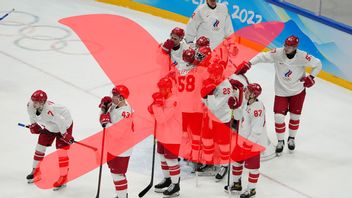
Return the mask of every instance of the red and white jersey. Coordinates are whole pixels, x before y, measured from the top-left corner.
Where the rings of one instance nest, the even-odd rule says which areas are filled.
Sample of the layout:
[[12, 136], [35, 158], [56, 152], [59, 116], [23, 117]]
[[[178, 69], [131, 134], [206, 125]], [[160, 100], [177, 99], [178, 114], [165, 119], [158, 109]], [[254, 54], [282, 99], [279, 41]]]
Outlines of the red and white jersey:
[[204, 102], [205, 103], [212, 114], [208, 115], [210, 119], [216, 121], [218, 120], [224, 123], [230, 122], [231, 118], [231, 110], [228, 105], [228, 99], [233, 96], [234, 96], [234, 93], [231, 85], [228, 79], [225, 79], [222, 83], [217, 86], [213, 93], [213, 95], [208, 95]]
[[203, 81], [208, 77], [208, 73], [205, 67], [199, 67], [191, 65], [178, 65], [176, 75], [177, 86], [176, 91], [178, 99], [181, 112], [189, 112], [187, 113], [196, 112], [203, 112], [203, 105], [202, 100], [200, 96], [200, 89], [201, 91]]
[[[176, 70], [176, 66], [182, 65], [186, 65], [186, 64], [183, 60], [182, 54], [183, 56], [183, 51], [189, 48], [189, 45], [187, 44], [183, 41], [180, 42], [180, 47], [176, 50], [172, 49], [167, 62], [165, 59], [157, 60], [158, 64], [162, 65], [160, 73], [160, 78], [164, 77], [171, 72]], [[161, 51], [161, 47], [159, 50]], [[159, 45], [162, 46], [162, 44]]]
[[273, 50], [270, 52], [263, 52], [254, 57], [250, 62], [253, 64], [262, 63], [274, 63], [275, 68], [276, 72], [275, 79], [275, 94], [278, 96], [291, 96], [299, 94], [304, 88], [303, 83], [304, 82], [300, 82], [300, 79], [305, 76], [305, 68], [309, 66], [313, 68], [311, 75], [316, 77], [322, 68], [322, 65], [320, 60], [314, 57], [303, 51], [298, 50], [295, 56], [291, 59], [287, 58], [283, 48], [278, 48]]
[[189, 21], [186, 28], [186, 33], [185, 40], [188, 42], [192, 42], [201, 36], [206, 36], [210, 41], [210, 45], [211, 49], [215, 49], [223, 40], [229, 36], [234, 32], [228, 9], [225, 3], [217, 3], [217, 5], [214, 9], [209, 7], [206, 2], [197, 8], [194, 12], [191, 19]]
[[247, 103], [244, 104], [245, 108], [244, 107], [243, 117], [241, 121], [239, 131], [240, 135], [253, 142], [261, 145], [266, 147], [266, 142], [264, 141], [268, 140], [267, 136], [266, 127], [265, 108], [262, 102], [258, 100], [256, 101], [250, 105]]
[[179, 103], [177, 97], [174, 95], [169, 98], [165, 100], [164, 99], [164, 104], [163, 106], [153, 105], [152, 107], [157, 124], [156, 127], [156, 138], [157, 136], [159, 142], [167, 144], [180, 144], [181, 142], [182, 128], [182, 115], [180, 110]]
[[186, 65], [187, 63], [183, 61], [183, 51], [188, 49], [189, 47], [190, 46], [183, 41], [180, 42], [180, 47], [176, 50], [172, 49], [171, 52], [171, 67], [176, 67], [180, 65]]
[[68, 128], [72, 125], [72, 118], [70, 113], [68, 109], [62, 105], [56, 104], [50, 101], [45, 102], [42, 112], [38, 115], [36, 114], [36, 110], [33, 106], [33, 102], [31, 99], [27, 104], [27, 109], [29, 117], [31, 124], [36, 123], [37, 123], [43, 127], [47, 130], [52, 133], [59, 133], [64, 134]]
[[[133, 111], [130, 105], [126, 102], [128, 104], [125, 106], [118, 107], [114, 104], [112, 104], [108, 111], [110, 114], [110, 118], [111, 122], [107, 126], [109, 127], [116, 123], [120, 122], [118, 126], [118, 128], [112, 128], [106, 130], [112, 130], [107, 132], [107, 137], [106, 135], [107, 143], [110, 144], [116, 144], [114, 145], [109, 145], [108, 149], [109, 148], [111, 149], [115, 147], [124, 135], [125, 134], [132, 133], [133, 131]], [[118, 155], [118, 156], [123, 157], [131, 156], [133, 148], [132, 147], [123, 153]]]

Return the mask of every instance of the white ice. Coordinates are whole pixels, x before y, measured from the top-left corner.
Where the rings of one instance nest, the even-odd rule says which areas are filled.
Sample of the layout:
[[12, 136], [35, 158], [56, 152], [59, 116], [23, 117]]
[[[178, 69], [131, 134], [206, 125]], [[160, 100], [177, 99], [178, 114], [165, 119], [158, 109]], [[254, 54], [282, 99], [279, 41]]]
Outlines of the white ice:
[[[0, 197], [10, 198], [77, 197], [95, 197], [98, 173], [97, 169], [69, 183], [68, 187], [62, 191], [41, 190], [34, 185], [27, 184], [25, 178], [31, 169], [36, 136], [17, 126], [18, 122], [28, 122], [26, 104], [32, 92], [37, 89], [46, 90], [51, 100], [64, 105], [70, 109], [75, 122], [74, 133], [76, 139], [82, 139], [101, 129], [97, 120], [99, 97], [109, 93], [112, 84], [99, 66], [73, 32], [57, 22], [59, 19], [71, 16], [96, 13], [109, 13], [127, 17], [142, 25], [160, 42], [166, 38], [173, 27], [177, 26], [184, 27], [185, 25], [128, 9], [100, 3], [88, 0], [1, 0], [1, 15], [15, 7], [17, 11], [0, 22], [0, 107], [1, 111], [0, 138], [1, 159], [0, 168]], [[351, 197], [352, 171], [352, 132], [351, 128], [352, 100], [351, 91], [317, 78], [315, 87], [308, 90], [297, 140], [297, 150], [293, 155], [285, 151], [282, 157], [262, 163], [260, 180], [257, 189], [257, 197], [267, 198], [286, 197], [292, 198], [309, 197]], [[136, 146], [128, 172], [129, 190], [129, 197], [137, 197], [138, 192], [148, 184], [150, 171], [152, 142], [150, 137]], [[248, 74], [250, 80], [261, 84], [264, 90], [261, 98], [266, 106], [269, 137], [276, 143], [272, 110], [274, 93], [274, 70], [272, 65], [256, 65]], [[181, 197], [186, 198], [194, 197], [211, 198], [229, 197], [223, 190], [226, 181], [216, 184], [212, 178], [200, 178], [200, 187], [196, 188], [194, 176], [188, 174], [189, 169], [184, 165], [181, 184]], [[114, 188], [108, 168], [104, 165], [102, 182], [101, 197], [114, 197]], [[66, 46], [51, 38], [68, 36]], [[157, 198], [162, 196], [151, 191], [145, 197]], [[157, 161], [156, 182], [162, 178]], [[34, 40], [27, 37], [34, 36], [45, 40]], [[30, 22], [35, 22], [31, 28], [27, 26]], [[48, 152], [52, 152], [54, 148], [50, 148]]]

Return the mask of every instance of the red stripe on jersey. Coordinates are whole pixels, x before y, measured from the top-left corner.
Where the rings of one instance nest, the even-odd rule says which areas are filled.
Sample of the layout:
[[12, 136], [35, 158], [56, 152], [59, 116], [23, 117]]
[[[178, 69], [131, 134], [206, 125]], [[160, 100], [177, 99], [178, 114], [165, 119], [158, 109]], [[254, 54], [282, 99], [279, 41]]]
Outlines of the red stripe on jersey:
[[181, 174], [180, 173], [180, 166], [178, 165], [174, 166], [170, 166], [169, 168], [170, 172], [170, 176], [173, 176]]
[[114, 181], [114, 184], [117, 185], [123, 185], [127, 184], [127, 180], [125, 179], [122, 180]]
[[276, 133], [284, 133], [285, 131], [285, 123], [275, 123], [275, 129]]
[[249, 173], [249, 177], [253, 179], [258, 179], [259, 178], [259, 174], [253, 174]]
[[116, 186], [115, 185], [115, 190], [118, 191], [127, 190], [128, 186], [127, 183], [126, 185]]
[[289, 125], [289, 129], [292, 130], [298, 130], [299, 126], [295, 126]]
[[300, 122], [300, 120], [294, 120], [290, 119], [289, 123], [293, 125], [298, 125]]
[[38, 161], [42, 161], [44, 157], [43, 155], [43, 157], [34, 155], [34, 160]]
[[289, 129], [294, 130], [298, 130], [299, 126], [300, 120], [290, 120], [289, 125]]
[[37, 151], [35, 151], [35, 155], [40, 156], [44, 156], [45, 154], [41, 152]]
[[257, 183], [258, 179], [256, 178], [257, 179], [248, 178], [248, 181], [251, 183]]
[[243, 170], [243, 166], [238, 166], [240, 167], [234, 166], [232, 168], [233, 170], [237, 170], [238, 171]]

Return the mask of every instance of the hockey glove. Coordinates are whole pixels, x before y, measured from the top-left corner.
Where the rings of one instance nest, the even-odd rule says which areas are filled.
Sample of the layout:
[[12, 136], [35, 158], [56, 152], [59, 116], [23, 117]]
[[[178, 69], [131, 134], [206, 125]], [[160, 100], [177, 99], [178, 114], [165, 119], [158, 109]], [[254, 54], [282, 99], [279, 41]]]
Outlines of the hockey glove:
[[152, 108], [153, 104], [152, 104], [150, 105], [149, 105], [147, 109], [150, 114], [153, 115], [154, 114], [153, 110], [153, 106]]
[[163, 44], [161, 47], [163, 52], [167, 54], [170, 54], [172, 49], [173, 47], [174, 49], [175, 44], [173, 40], [169, 39], [167, 39]]
[[110, 96], [106, 96], [102, 98], [100, 103], [99, 106], [103, 112], [107, 112], [107, 111], [110, 107], [112, 104], [112, 98]]
[[69, 144], [73, 144], [74, 140], [74, 139], [70, 133], [66, 132], [67, 133], [62, 134], [62, 138], [61, 138], [65, 143]]
[[312, 87], [315, 83], [314, 78], [314, 76], [311, 75], [304, 77], [299, 81], [304, 82], [304, 87], [308, 88]]
[[164, 104], [164, 100], [162, 94], [159, 92], [157, 92], [152, 95], [153, 100], [153, 104], [160, 106], [163, 106]]
[[233, 87], [231, 88], [236, 90], [240, 88], [243, 88], [244, 85], [239, 81], [237, 80], [231, 79], [229, 80], [232, 86]]
[[243, 62], [239, 65], [238, 66], [236, 72], [235, 70], [235, 74], [239, 75], [241, 74], [245, 74], [251, 67], [251, 63], [249, 62], [243, 61], [245, 62]]
[[228, 100], [228, 105], [230, 109], [236, 109], [240, 107], [240, 105], [241, 105], [236, 97], [230, 97]]
[[103, 127], [105, 128], [107, 124], [111, 122], [110, 113], [108, 112], [109, 113], [101, 114], [100, 117], [100, 122], [102, 126]]
[[42, 132], [42, 128], [36, 123], [34, 123], [28, 126], [30, 130], [31, 133], [34, 134], [40, 134]]

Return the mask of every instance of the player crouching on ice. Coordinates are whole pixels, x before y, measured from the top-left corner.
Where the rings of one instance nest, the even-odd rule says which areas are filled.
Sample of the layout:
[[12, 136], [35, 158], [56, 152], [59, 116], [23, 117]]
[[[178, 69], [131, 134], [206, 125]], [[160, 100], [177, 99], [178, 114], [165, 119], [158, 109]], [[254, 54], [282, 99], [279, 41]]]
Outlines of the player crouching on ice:
[[181, 110], [180, 112], [176, 96], [172, 94], [172, 83], [169, 77], [163, 77], [158, 83], [159, 92], [153, 94], [153, 103], [148, 108], [149, 113], [153, 115], [156, 121], [156, 136], [158, 140], [157, 145], [157, 151], [159, 155], [161, 163], [161, 167], [164, 178], [159, 184], [155, 185], [155, 192], [162, 193], [167, 197], [174, 197], [179, 196], [180, 186], [180, 166], [178, 160], [178, 152], [179, 152], [182, 134], [181, 119]]
[[27, 177], [28, 183], [32, 183], [40, 180], [40, 166], [39, 162], [41, 162], [45, 156], [46, 148], [51, 146], [54, 140], [56, 139], [56, 147], [58, 150], [60, 173], [59, 179], [53, 185], [55, 190], [57, 190], [64, 186], [67, 181], [68, 167], [69, 163], [68, 150], [70, 146], [74, 141], [72, 134], [73, 122], [70, 113], [66, 107], [59, 105], [47, 100], [47, 94], [41, 90], [37, 90], [32, 95], [30, 100], [27, 105], [27, 109], [30, 121], [29, 129], [32, 134], [39, 134], [38, 140], [34, 156], [33, 166], [33, 170]]
[[116, 198], [128, 198], [127, 188], [128, 190], [128, 183], [125, 175], [127, 171], [130, 157], [132, 152], [132, 147], [128, 150], [121, 154], [114, 154], [116, 148], [124, 135], [133, 132], [133, 119], [132, 114], [133, 110], [126, 100], [129, 95], [129, 91], [127, 87], [123, 85], [116, 85], [112, 90], [112, 97], [106, 96], [102, 98], [99, 106], [101, 109], [100, 122], [103, 127], [109, 127], [115, 123], [120, 122], [118, 128], [111, 127], [111, 129], [114, 130], [107, 133], [107, 145], [108, 151], [107, 158], [108, 162], [107, 163], [111, 173], [115, 187], [116, 193]]
[[[252, 83], [247, 85], [245, 92], [245, 98], [248, 102], [245, 104], [242, 120], [239, 127], [239, 134], [252, 142], [257, 143], [262, 139], [262, 136], [266, 136], [265, 108], [262, 102], [258, 98], [262, 91], [262, 89], [260, 85], [256, 83]], [[246, 191], [239, 196], [242, 198], [249, 198], [255, 195], [256, 193], [255, 187], [259, 177], [260, 159], [260, 152], [259, 154], [244, 161], [238, 162], [233, 162], [232, 172], [234, 179], [234, 181], [230, 189], [231, 192], [241, 192], [242, 190], [241, 178], [243, 169], [243, 163], [245, 163], [245, 167], [249, 170], [248, 183], [248, 187]], [[244, 143], [238, 143], [242, 148], [248, 150], [252, 150], [251, 145]], [[225, 186], [225, 191], [228, 192], [228, 186]]]

